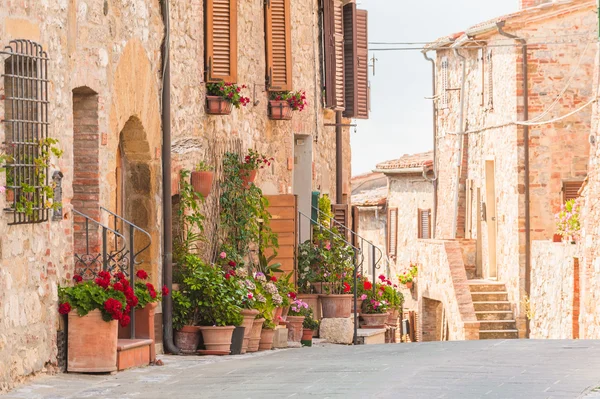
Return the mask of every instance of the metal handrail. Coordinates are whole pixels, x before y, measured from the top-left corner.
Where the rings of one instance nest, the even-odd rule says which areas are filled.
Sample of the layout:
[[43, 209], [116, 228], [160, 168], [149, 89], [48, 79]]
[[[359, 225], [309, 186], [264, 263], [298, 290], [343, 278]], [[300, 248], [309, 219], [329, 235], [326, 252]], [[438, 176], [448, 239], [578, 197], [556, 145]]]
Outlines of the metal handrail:
[[143, 233], [148, 237], [149, 241], [149, 243], [143, 248], [133, 255], [136, 257], [142, 252], [149, 248], [151, 245], [151, 235], [145, 230], [126, 219], [101, 206], [100, 207], [101, 210], [106, 212], [115, 217], [115, 227], [116, 225], [116, 219], [118, 219], [125, 223], [131, 227]]

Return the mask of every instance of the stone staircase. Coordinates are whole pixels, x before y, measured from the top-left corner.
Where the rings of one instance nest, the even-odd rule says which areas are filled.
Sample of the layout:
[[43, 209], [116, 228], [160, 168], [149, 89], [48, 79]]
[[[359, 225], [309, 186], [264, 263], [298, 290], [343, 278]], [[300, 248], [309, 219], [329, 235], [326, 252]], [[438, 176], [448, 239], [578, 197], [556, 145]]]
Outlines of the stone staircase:
[[480, 323], [479, 339], [514, 339], [518, 338], [518, 331], [516, 325], [516, 321], [508, 297], [505, 285], [502, 283], [484, 280], [469, 280], [469, 286], [471, 293], [476, 316]]

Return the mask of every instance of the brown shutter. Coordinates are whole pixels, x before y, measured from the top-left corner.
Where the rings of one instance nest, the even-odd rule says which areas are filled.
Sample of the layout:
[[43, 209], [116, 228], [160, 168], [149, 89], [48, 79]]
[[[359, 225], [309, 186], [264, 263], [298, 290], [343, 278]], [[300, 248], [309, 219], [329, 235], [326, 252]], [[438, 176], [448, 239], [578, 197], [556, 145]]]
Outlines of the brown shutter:
[[[332, 204], [333, 219], [338, 223], [334, 223], [334, 227], [336, 227], [344, 237], [348, 238], [348, 224], [349, 220], [348, 215], [349, 208], [347, 204]], [[344, 225], [344, 228], [340, 227]]]
[[388, 208], [388, 220], [387, 227], [388, 225], [387, 238], [387, 253], [389, 257], [396, 257], [397, 253], [397, 233], [398, 225], [397, 227], [398, 217], [398, 208]]
[[291, 31], [290, 8], [290, 0], [266, 0], [265, 15], [266, 20], [265, 27], [267, 70], [267, 86], [269, 91], [285, 91], [292, 90], [292, 82]]
[[324, 49], [325, 67], [325, 81], [326, 103], [327, 106], [336, 110], [343, 110], [345, 93], [344, 90], [344, 41], [343, 6], [341, 0], [323, 0], [323, 19]]
[[368, 70], [368, 44], [367, 11], [363, 10], [356, 10], [356, 3], [350, 3], [344, 6], [344, 48], [345, 98], [345, 104], [344, 117], [364, 119], [368, 119], [369, 113], [369, 93]]
[[430, 217], [431, 213], [431, 209], [418, 209], [418, 239], [431, 239], [431, 219]]
[[[359, 231], [360, 225], [359, 227], [360, 214], [358, 206], [353, 206], [352, 209], [352, 230], [357, 233], [359, 233]], [[352, 244], [356, 247], [358, 247], [358, 238], [355, 233], [352, 236]]]
[[570, 200], [575, 199], [579, 197], [579, 190], [581, 189], [583, 182], [584, 181], [580, 180], [575, 181], [563, 181], [563, 201], [566, 202]]
[[237, 0], [206, 0], [205, 35], [206, 69], [207, 81], [212, 82], [217, 81], [236, 82], [237, 78]]

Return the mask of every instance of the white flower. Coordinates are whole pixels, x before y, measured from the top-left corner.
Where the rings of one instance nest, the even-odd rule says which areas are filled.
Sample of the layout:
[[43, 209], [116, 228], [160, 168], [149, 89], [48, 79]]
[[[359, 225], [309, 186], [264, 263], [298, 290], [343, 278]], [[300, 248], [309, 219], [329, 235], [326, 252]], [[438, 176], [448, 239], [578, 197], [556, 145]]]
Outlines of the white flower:
[[262, 303], [266, 303], [266, 299], [263, 295], [259, 294], [257, 294], [256, 300]]
[[277, 293], [275, 294], [273, 294], [272, 299], [274, 304], [279, 305], [283, 303], [283, 298]]
[[272, 282], [268, 282], [265, 286], [265, 290], [269, 293], [273, 295], [278, 294], [278, 290], [274, 283]]

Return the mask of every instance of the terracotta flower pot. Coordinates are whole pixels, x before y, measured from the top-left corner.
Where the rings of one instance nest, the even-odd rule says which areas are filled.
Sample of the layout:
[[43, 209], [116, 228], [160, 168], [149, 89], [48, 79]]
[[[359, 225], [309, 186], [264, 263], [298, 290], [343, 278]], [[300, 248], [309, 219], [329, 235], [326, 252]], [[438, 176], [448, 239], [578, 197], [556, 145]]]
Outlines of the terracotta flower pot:
[[245, 327], [241, 326], [236, 326], [233, 332], [231, 342], [230, 351], [231, 355], [237, 355], [242, 354], [243, 346], [245, 331]]
[[343, 294], [332, 294], [328, 295], [320, 295], [322, 306], [323, 318], [347, 318], [351, 315], [353, 295]]
[[398, 308], [393, 310], [389, 311], [389, 315], [387, 320], [386, 323], [393, 326], [396, 326], [398, 322], [399, 312]]
[[243, 187], [246, 189], [250, 187], [250, 183], [254, 183], [257, 174], [257, 170], [253, 169], [255, 170], [241, 170], [240, 172], [240, 176], [243, 182]]
[[249, 346], [248, 344], [247, 352], [254, 352], [258, 351], [261, 338], [261, 332], [263, 324], [266, 320], [262, 318], [260, 319], [255, 319], [252, 327], [251, 334], [249, 341]]
[[202, 334], [204, 345], [207, 351], [221, 351], [229, 353], [231, 345], [233, 332], [236, 326], [200, 326], [200, 330]]
[[309, 329], [303, 329], [302, 331], [302, 335], [301, 340], [303, 341], [307, 341], [312, 340], [313, 332], [313, 330]]
[[388, 318], [389, 314], [386, 312], [387, 313], [373, 314], [368, 314], [362, 313], [361, 316], [363, 320], [363, 325], [366, 326], [374, 326], [385, 325], [386, 322]]
[[90, 312], [85, 316], [78, 316], [76, 311], [74, 310], [68, 314], [68, 354], [67, 371], [72, 372], [92, 373], [103, 372], [111, 372], [117, 370], [117, 355], [118, 321], [114, 320], [107, 322], [102, 319], [102, 313], [98, 310], [94, 310]]
[[182, 353], [196, 353], [199, 345], [200, 339], [200, 328], [197, 326], [184, 326], [182, 329], [175, 331], [174, 337], [175, 341], [175, 345], [180, 349]]
[[407, 289], [412, 289], [413, 287], [413, 281], [409, 281], [411, 282], [408, 282], [405, 284]]
[[283, 309], [282, 307], [278, 307], [274, 310], [273, 315], [273, 321], [278, 324], [280, 320], [282, 320]]
[[354, 301], [352, 301], [352, 305], [353, 311], [354, 312], [361, 314], [362, 310], [362, 306], [363, 300], [359, 299], [357, 299], [357, 303], [356, 310], [354, 308]]
[[554, 234], [553, 237], [553, 241], [554, 243], [558, 243], [562, 242], [562, 236], [559, 234]]
[[14, 202], [14, 190], [12, 189], [7, 188], [5, 192], [6, 198], [6, 202], [8, 206], [11, 206]]
[[252, 325], [254, 324], [254, 320], [259, 311], [255, 309], [242, 309], [242, 316], [244, 316], [244, 320], [242, 323], [242, 327], [245, 327], [244, 334], [244, 342], [242, 345], [242, 353], [246, 353], [248, 349], [248, 345], [250, 342], [250, 335], [252, 335]]
[[232, 108], [232, 103], [219, 96], [213, 96], [207, 95], [207, 114], [216, 115], [230, 115]]
[[206, 198], [211, 192], [214, 175], [213, 171], [192, 171], [191, 174], [190, 182], [196, 192], [200, 194], [202, 197]]
[[327, 288], [329, 288], [329, 292], [331, 289], [331, 285], [333, 284], [326, 282], [314, 282], [316, 283], [311, 283], [311, 286], [313, 286], [316, 293], [319, 294], [325, 294], [329, 293]]
[[288, 335], [288, 341], [295, 342], [300, 342], [302, 338], [303, 330], [303, 322], [306, 316], [294, 316], [288, 315], [287, 319]]
[[273, 120], [292, 120], [292, 109], [287, 101], [283, 100], [269, 100], [269, 118]]
[[275, 331], [274, 329], [269, 329], [263, 328], [261, 332], [258, 351], [262, 351], [271, 350], [273, 346], [274, 335]]
[[281, 317], [283, 321], [286, 321], [290, 307], [291, 306], [286, 306], [288, 307], [284, 307], [282, 313]]
[[[135, 309], [135, 338], [152, 339], [155, 343], [155, 332], [154, 327], [155, 311], [158, 304], [156, 302], [152, 303], [148, 303], [143, 309]], [[124, 328], [119, 325], [118, 334], [119, 339], [127, 339], [131, 338], [130, 331], [130, 325]], [[155, 345], [151, 345], [150, 352], [150, 361], [153, 363], [156, 359]]]
[[317, 294], [297, 294], [297, 298], [307, 303], [312, 310], [316, 320], [320, 320], [322, 318], [321, 303], [320, 296]]

